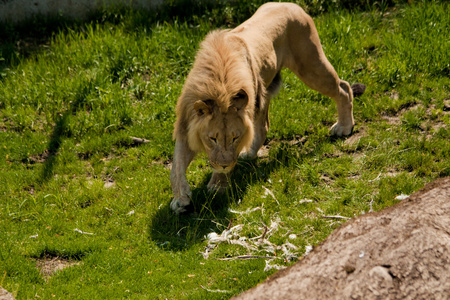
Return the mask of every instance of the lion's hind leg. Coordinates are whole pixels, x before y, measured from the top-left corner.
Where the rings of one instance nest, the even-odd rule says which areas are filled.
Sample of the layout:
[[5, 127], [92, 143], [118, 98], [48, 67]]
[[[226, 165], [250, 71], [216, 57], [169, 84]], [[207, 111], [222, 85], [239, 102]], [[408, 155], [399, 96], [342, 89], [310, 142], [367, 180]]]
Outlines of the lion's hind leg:
[[338, 117], [338, 121], [331, 127], [330, 131], [331, 135], [341, 136], [350, 135], [352, 132], [354, 124], [353, 113], [353, 95], [352, 90], [348, 82], [340, 80], [339, 87], [339, 92], [338, 96], [332, 97], [335, 101], [337, 105]]
[[311, 20], [310, 19], [309, 28], [312, 34], [305, 36], [297, 37], [291, 37], [291, 41], [295, 41], [291, 46], [292, 59], [287, 61], [287, 67], [293, 71], [307, 86], [332, 99], [336, 102], [338, 115], [338, 119], [331, 129], [331, 134], [339, 136], [351, 134], [354, 125], [353, 112], [353, 97], [352, 90], [348, 82], [340, 79], [335, 70], [323, 52], [317, 32]]
[[247, 151], [246, 153], [241, 154], [240, 158], [247, 159], [256, 159], [259, 150], [265, 142], [266, 138], [269, 128], [270, 124], [269, 119], [269, 111], [270, 99], [275, 96], [281, 88], [282, 84], [282, 79], [280, 70], [275, 76], [271, 83], [267, 88], [267, 92], [264, 99], [263, 104], [259, 107], [254, 119], [254, 131], [255, 133], [252, 145]]
[[336, 123], [331, 127], [330, 132], [333, 135], [341, 136], [350, 135], [354, 126], [353, 111], [353, 95], [352, 90], [348, 82], [339, 79], [336, 73], [329, 63], [329, 68], [325, 68], [321, 72], [317, 70], [312, 71], [309, 75], [303, 76], [302, 73], [296, 74], [306, 85], [322, 94], [331, 98], [334, 100], [337, 106], [338, 119]]

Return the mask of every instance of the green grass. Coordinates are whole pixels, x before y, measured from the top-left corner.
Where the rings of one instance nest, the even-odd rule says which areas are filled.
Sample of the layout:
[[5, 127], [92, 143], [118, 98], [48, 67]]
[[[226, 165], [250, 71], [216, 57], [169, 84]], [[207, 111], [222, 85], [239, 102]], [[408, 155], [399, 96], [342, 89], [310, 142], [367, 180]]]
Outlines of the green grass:
[[[38, 37], [30, 41], [23, 29], [6, 27], [0, 52], [0, 284], [19, 298], [138, 298], [215, 299], [228, 298], [257, 284], [275, 271], [265, 271], [265, 259], [219, 260], [240, 255], [273, 256], [268, 265], [290, 265], [305, 252], [306, 247], [317, 245], [345, 220], [322, 218], [336, 215], [351, 217], [396, 204], [396, 195], [410, 194], [434, 179], [450, 175], [450, 134], [449, 93], [450, 41], [446, 38], [450, 23], [448, 2], [430, 1], [386, 7], [379, 4], [354, 11], [328, 9], [326, 14], [316, 5], [309, 10], [320, 14], [315, 19], [326, 55], [342, 77], [352, 83], [363, 82], [368, 86], [366, 93], [353, 104], [356, 124], [353, 136], [340, 139], [329, 137], [328, 130], [336, 118], [335, 103], [308, 89], [289, 71], [283, 71], [284, 87], [271, 104], [271, 130], [268, 136], [268, 155], [253, 162], [241, 161], [232, 178], [233, 185], [226, 195], [211, 195], [206, 192], [206, 184], [211, 174], [205, 155], [198, 157], [188, 169], [188, 180], [192, 186], [195, 215], [175, 216], [170, 211], [171, 192], [169, 176], [174, 143], [171, 138], [174, 120], [174, 107], [201, 40], [211, 28], [234, 26], [250, 15], [260, 4], [256, 3], [225, 5], [226, 9], [210, 8], [188, 17], [174, 8], [154, 14], [123, 10], [99, 13], [97, 20], [81, 23], [61, 23], [46, 27], [38, 22]], [[52, 259], [56, 257], [80, 263], [46, 278], [36, 269], [36, 258]], [[237, 241], [239, 237], [257, 248], [248, 249], [239, 245], [222, 243], [208, 246], [206, 235], [211, 232], [220, 233], [237, 225], [244, 225], [230, 240]], [[273, 225], [264, 239], [271, 244], [256, 244], [256, 238]], [[146, 138], [150, 143], [135, 145], [129, 136]], [[287, 241], [295, 247], [286, 252]], [[202, 257], [209, 248], [209, 259]]]

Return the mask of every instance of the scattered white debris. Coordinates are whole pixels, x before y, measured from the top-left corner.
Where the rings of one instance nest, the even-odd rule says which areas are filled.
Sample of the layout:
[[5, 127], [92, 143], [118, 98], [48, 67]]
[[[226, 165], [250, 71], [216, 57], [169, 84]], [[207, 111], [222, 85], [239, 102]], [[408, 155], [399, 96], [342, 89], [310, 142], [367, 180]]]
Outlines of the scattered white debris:
[[270, 195], [275, 201], [278, 205], [280, 204], [273, 193], [267, 188], [264, 186], [261, 187], [265, 190], [265, 194], [264, 196]]
[[208, 244], [205, 249], [205, 251], [201, 253], [205, 259], [208, 259], [211, 251], [215, 248], [217, 244], [224, 242], [231, 244], [239, 245], [245, 248], [249, 251], [256, 251], [257, 247], [246, 241], [247, 239], [244, 237], [239, 237], [238, 233], [241, 231], [244, 225], [240, 224], [233, 227], [229, 229], [223, 231], [220, 235], [215, 232], [212, 232], [207, 235], [206, 238], [208, 240]]
[[394, 198], [397, 200], [404, 200], [410, 197], [408, 196], [410, 195], [402, 194]]
[[359, 258], [363, 258], [365, 254], [364, 250], [363, 252], [362, 250], [359, 255]]
[[126, 216], [130, 216], [135, 214], [135, 212], [136, 211], [132, 210], [126, 214], [128, 215]]
[[284, 266], [278, 265], [274, 264], [276, 265], [270, 265], [268, 260], [267, 262], [266, 260], [266, 265], [264, 269], [265, 273], [266, 272], [272, 269], [281, 270], [287, 268]]
[[207, 235], [207, 239], [211, 241], [210, 242], [214, 243], [218, 242], [223, 241], [220, 236], [216, 233], [214, 232], [212, 232]]
[[81, 234], [90, 235], [94, 235], [94, 233], [91, 233], [85, 232], [77, 228], [75, 228], [74, 231], [80, 233]]
[[297, 203], [300, 204], [307, 203], [311, 203], [314, 201], [310, 199], [306, 199], [306, 198], [301, 200]]
[[313, 250], [313, 246], [308, 245], [306, 246], [305, 247], [305, 251], [304, 255], [306, 256], [307, 255]]
[[110, 188], [114, 186], [116, 184], [114, 182], [108, 181], [104, 183], [104, 188]]
[[267, 240], [257, 242], [258, 245], [259, 243], [259, 248], [261, 251], [265, 251], [267, 253], [274, 255], [276, 254], [275, 251], [281, 248], [275, 245], [274, 245]]
[[245, 211], [240, 211], [234, 210], [230, 208], [228, 210], [229, 212], [242, 215], [244, 214], [248, 214], [253, 212], [256, 211], [261, 210], [261, 207], [256, 207], [252, 209], [250, 209], [250, 208]]
[[[208, 259], [211, 253], [219, 244], [223, 243], [241, 246], [247, 250], [247, 254], [235, 257], [217, 258], [215, 259], [222, 260], [245, 259], [251, 258], [276, 259], [282, 259], [285, 261], [290, 261], [298, 258], [300, 255], [298, 247], [287, 240], [281, 245], [274, 244], [269, 240], [270, 236], [281, 228], [282, 230], [283, 228], [280, 224], [282, 223], [280, 218], [276, 217], [269, 226], [266, 225], [261, 221], [262, 226], [258, 228], [262, 233], [261, 235], [249, 238], [245, 236], [240, 236], [242, 230], [244, 225], [240, 224], [224, 230], [221, 233], [211, 232], [205, 236], [207, 243], [204, 251], [200, 252], [204, 259]], [[292, 240], [296, 239], [298, 235], [292, 234], [289, 235], [290, 229], [284, 236]], [[266, 268], [278, 268], [278, 266], [270, 266]], [[257, 254], [265, 251], [267, 255]], [[248, 210], [249, 211], [253, 211], [257, 208]]]
[[298, 247], [297, 247], [287, 241], [281, 247], [282, 252], [283, 250], [283, 255], [287, 261], [291, 261], [298, 258], [298, 256], [290, 251], [291, 250], [298, 250]]
[[201, 287], [202, 288], [207, 291], [209, 292], [216, 293], [231, 293], [231, 291], [216, 289], [217, 290], [213, 290], [203, 287], [205, 286], [200, 285]]
[[205, 247], [205, 251], [204, 252], [200, 252], [202, 255], [204, 259], [208, 259], [210, 254], [214, 248], [217, 246], [215, 245], [209, 244]]
[[244, 225], [240, 224], [241, 225], [237, 225], [227, 230], [224, 230], [220, 235], [216, 234], [218, 233], [212, 232], [207, 235], [207, 239], [212, 243], [217, 243], [224, 242], [228, 241], [231, 237], [231, 235], [232, 235], [242, 230], [242, 229]]
[[271, 223], [270, 228], [268, 233], [272, 233], [277, 230], [278, 230], [279, 224], [281, 222], [280, 218], [277, 218], [275, 221], [271, 220]]
[[286, 240], [285, 244], [282, 245], [292, 250], [298, 250], [298, 247], [287, 241]]
[[38, 236], [38, 234], [34, 235], [32, 235], [28, 238], [37, 238]]
[[228, 242], [231, 244], [239, 245], [245, 247], [248, 251], [253, 250], [251, 251], [256, 251], [257, 249], [257, 247], [245, 241], [239, 240], [229, 240]]
[[230, 257], [222, 258], [218, 258], [216, 259], [221, 261], [236, 260], [240, 260], [257, 259], [274, 259], [278, 257], [271, 256], [267, 256], [251, 255], [242, 255], [240, 256]]
[[369, 182], [373, 182], [379, 180], [382, 173], [379, 173], [377, 177], [375, 179], [369, 180], [367, 181]]

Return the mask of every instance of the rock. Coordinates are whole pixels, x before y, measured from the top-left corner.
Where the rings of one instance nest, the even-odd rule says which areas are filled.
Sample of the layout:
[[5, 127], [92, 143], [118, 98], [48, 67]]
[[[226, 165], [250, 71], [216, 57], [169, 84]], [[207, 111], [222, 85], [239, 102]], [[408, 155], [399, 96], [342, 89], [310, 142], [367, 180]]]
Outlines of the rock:
[[14, 296], [6, 290], [1, 287], [0, 288], [0, 300], [14, 300]]
[[366, 214], [351, 220], [341, 226], [307, 256], [294, 265], [271, 276], [264, 282], [232, 299], [443, 299], [450, 299], [450, 178], [442, 178], [426, 186], [398, 204], [379, 212]]

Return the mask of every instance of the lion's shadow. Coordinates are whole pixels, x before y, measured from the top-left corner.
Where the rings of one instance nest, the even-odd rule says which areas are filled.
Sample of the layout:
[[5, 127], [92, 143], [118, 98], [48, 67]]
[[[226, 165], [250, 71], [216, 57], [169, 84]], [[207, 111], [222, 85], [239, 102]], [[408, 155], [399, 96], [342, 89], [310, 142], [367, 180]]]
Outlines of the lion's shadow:
[[232, 217], [228, 209], [234, 198], [229, 196], [228, 193], [222, 194], [213, 194], [207, 191], [206, 187], [211, 175], [210, 173], [198, 186], [192, 190], [191, 205], [187, 207], [187, 211], [179, 215], [175, 215], [170, 207], [169, 199], [166, 204], [158, 209], [151, 219], [149, 226], [149, 232], [150, 238], [158, 246], [163, 249], [171, 251], [179, 251], [187, 249], [204, 240], [205, 235], [213, 231], [219, 232], [226, 228]]
[[240, 159], [230, 179], [231, 183], [229, 188], [224, 194], [213, 194], [208, 192], [206, 187], [211, 175], [206, 176], [198, 186], [192, 190], [192, 203], [187, 213], [180, 215], [175, 215], [170, 208], [169, 201], [156, 212], [151, 219], [149, 226], [149, 238], [161, 248], [170, 251], [179, 251], [191, 248], [192, 246], [205, 240], [205, 236], [209, 233], [213, 231], [220, 233], [227, 228], [234, 216], [229, 210], [229, 206], [242, 200], [246, 194], [249, 187], [256, 183], [263, 183], [270, 178], [270, 174], [280, 168], [292, 163], [292, 157], [295, 155], [297, 159], [301, 159], [301, 155], [298, 151], [298, 146], [289, 145], [289, 143], [283, 143], [270, 151], [269, 157], [252, 160], [246, 160]]

